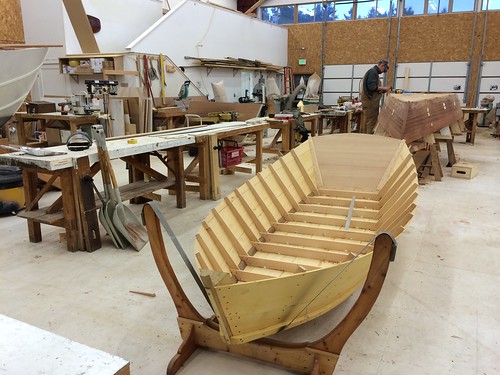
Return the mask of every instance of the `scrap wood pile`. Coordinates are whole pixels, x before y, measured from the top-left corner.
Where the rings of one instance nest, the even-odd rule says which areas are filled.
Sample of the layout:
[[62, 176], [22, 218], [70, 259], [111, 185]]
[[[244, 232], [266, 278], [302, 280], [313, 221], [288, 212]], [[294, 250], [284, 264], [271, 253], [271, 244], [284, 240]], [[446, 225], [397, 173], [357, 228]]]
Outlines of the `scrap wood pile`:
[[228, 57], [220, 59], [208, 58], [199, 58], [195, 57], [185, 56], [185, 59], [199, 60], [199, 64], [194, 66], [203, 66], [212, 68], [216, 67], [225, 68], [244, 69], [253, 70], [265, 70], [274, 71], [280, 73], [283, 71], [283, 67], [274, 65], [269, 63], [262, 62], [257, 60], [249, 60], [241, 58], [236, 58]]

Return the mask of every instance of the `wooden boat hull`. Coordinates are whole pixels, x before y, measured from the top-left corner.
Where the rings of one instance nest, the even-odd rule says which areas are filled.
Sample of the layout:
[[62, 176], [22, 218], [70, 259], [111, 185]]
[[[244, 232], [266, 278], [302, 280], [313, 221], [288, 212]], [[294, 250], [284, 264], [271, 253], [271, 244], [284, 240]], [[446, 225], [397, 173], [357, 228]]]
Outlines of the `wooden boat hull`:
[[0, 49], [0, 59], [2, 67], [0, 70], [0, 126], [10, 119], [19, 108], [31, 89], [47, 54], [48, 47], [41, 47], [39, 48], [5, 49], [5, 50]]
[[427, 94], [416, 93], [414, 94], [391, 94], [386, 97], [382, 108], [379, 115], [379, 125], [391, 137], [399, 139], [404, 139], [409, 143], [438, 131], [455, 123], [463, 117], [460, 102], [457, 94], [451, 93]]
[[418, 184], [415, 166], [404, 141], [363, 134], [338, 134], [312, 138], [281, 158], [228, 196], [208, 215], [196, 237], [195, 254], [203, 282], [220, 325], [220, 332], [226, 342], [233, 344], [248, 342], [306, 322], [330, 310], [345, 300], [364, 282], [370, 265], [373, 246], [372, 239], [378, 232], [387, 231], [397, 237], [412, 217]]

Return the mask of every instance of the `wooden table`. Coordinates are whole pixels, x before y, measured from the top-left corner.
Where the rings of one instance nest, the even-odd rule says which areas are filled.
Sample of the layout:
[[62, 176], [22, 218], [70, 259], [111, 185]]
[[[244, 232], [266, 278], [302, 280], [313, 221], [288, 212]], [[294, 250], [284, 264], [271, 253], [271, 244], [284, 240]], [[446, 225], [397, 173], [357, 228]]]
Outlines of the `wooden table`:
[[320, 112], [321, 120], [319, 123], [318, 131], [318, 135], [323, 135], [324, 121], [326, 120], [331, 125], [330, 134], [334, 133], [335, 127], [335, 122], [338, 126], [340, 133], [351, 133], [351, 123], [354, 118], [357, 117], [358, 128], [357, 126], [358, 131], [359, 131], [361, 111], [347, 110], [349, 111], [336, 111]]
[[[27, 209], [17, 215], [27, 219], [30, 242], [38, 242], [42, 240], [41, 223], [65, 228], [68, 251], [76, 251], [80, 250], [93, 251], [101, 247], [101, 241], [97, 211], [102, 202], [94, 196], [92, 177], [100, 170], [95, 143], [87, 151], [68, 151], [66, 146], [51, 147], [46, 149], [58, 151], [67, 151], [66, 155], [43, 157], [35, 157], [18, 152], [0, 155], [0, 163], [22, 167]], [[111, 159], [121, 158], [131, 166], [130, 184], [119, 187], [123, 201], [150, 194], [162, 188], [175, 187], [177, 203], [177, 207], [182, 208], [186, 205], [182, 147], [195, 141], [192, 135], [181, 135], [133, 137], [138, 141], [134, 144], [127, 143], [130, 137], [106, 141]], [[58, 177], [61, 183], [61, 196], [47, 208], [39, 208], [39, 201], [50, 188]], [[164, 174], [151, 168], [148, 160], [151, 154], [160, 157], [174, 178], [169, 178]], [[50, 174], [50, 178], [42, 189], [38, 191], [38, 173]], [[159, 154], [159, 150], [167, 150], [167, 158]], [[145, 182], [144, 174], [151, 177], [151, 182]]]
[[43, 131], [52, 124], [57, 121], [67, 126], [72, 133], [76, 132], [79, 126], [84, 125], [91, 125], [99, 123], [97, 115], [77, 115], [71, 114], [63, 115], [59, 112], [43, 113], [34, 114], [23, 112], [17, 112], [15, 115], [15, 121], [20, 125], [17, 126], [18, 136], [18, 143], [25, 146], [27, 142], [24, 122], [33, 122], [38, 121], [40, 125], [38, 130]]
[[154, 111], [153, 116], [154, 121], [160, 122], [160, 124], [153, 127], [158, 130], [165, 126], [167, 130], [175, 128], [173, 119], [177, 117], [184, 117], [187, 112], [178, 107], [161, 107], [163, 108], [158, 108]]
[[478, 115], [481, 113], [487, 113], [489, 109], [485, 108], [462, 108], [463, 115], [467, 114], [469, 115], [469, 119], [465, 121], [466, 133], [466, 143], [474, 144], [478, 123]]
[[[197, 186], [186, 187], [190, 190], [195, 190], [199, 191], [200, 199], [210, 199], [217, 200], [221, 198], [220, 187], [220, 179], [219, 152], [218, 148], [219, 140], [230, 138], [236, 136], [250, 134], [255, 134], [255, 139], [256, 155], [254, 159], [246, 162], [253, 162], [255, 165], [256, 173], [262, 171], [262, 159], [263, 149], [262, 144], [263, 134], [263, 130], [268, 128], [268, 123], [250, 124], [236, 121], [237, 122], [227, 122], [210, 125], [196, 126], [178, 129], [167, 134], [182, 133], [188, 134], [195, 137], [195, 145], [198, 149], [198, 153], [185, 171], [186, 181], [199, 183]], [[193, 175], [192, 172], [197, 165], [198, 167], [198, 175]]]
[[[269, 128], [278, 130], [269, 146], [264, 149], [264, 152], [269, 153], [275, 153], [281, 155], [288, 152], [296, 146], [295, 129], [296, 124], [295, 120], [284, 120], [273, 118], [267, 118], [265, 119], [269, 124]], [[322, 129], [320, 120], [321, 116], [319, 113], [315, 113], [301, 116], [305, 124], [310, 123], [310, 132], [311, 136], [320, 135], [319, 131]]]

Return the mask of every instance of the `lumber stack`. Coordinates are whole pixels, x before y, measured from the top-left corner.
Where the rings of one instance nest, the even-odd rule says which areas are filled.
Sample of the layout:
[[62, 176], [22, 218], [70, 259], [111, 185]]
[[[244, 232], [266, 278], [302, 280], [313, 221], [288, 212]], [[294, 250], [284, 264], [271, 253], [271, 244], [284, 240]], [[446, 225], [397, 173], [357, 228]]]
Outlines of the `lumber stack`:
[[201, 58], [195, 57], [185, 56], [186, 59], [198, 60], [198, 64], [194, 66], [203, 66], [209, 68], [228, 68], [248, 70], [252, 70], [273, 71], [279, 73], [283, 73], [283, 67], [260, 61], [256, 60], [251, 60], [240, 58], [236, 58], [228, 57], [220, 59], [210, 58]]

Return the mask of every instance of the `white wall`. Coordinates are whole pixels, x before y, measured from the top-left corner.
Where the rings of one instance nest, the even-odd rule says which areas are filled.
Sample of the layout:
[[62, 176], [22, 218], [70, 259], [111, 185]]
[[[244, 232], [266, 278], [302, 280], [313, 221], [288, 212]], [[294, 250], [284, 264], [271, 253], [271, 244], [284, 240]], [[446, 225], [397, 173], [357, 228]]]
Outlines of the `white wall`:
[[[125, 47], [152, 24], [162, 17], [162, 1], [156, 0], [82, 0], [86, 13], [100, 19], [101, 23], [101, 30], [94, 35], [101, 52], [105, 53], [125, 51]], [[71, 24], [66, 12], [64, 10], [64, 20], [67, 49], [67, 54], [78, 54], [82, 52]]]
[[[287, 66], [287, 29], [226, 9], [199, 1], [177, 0], [177, 5], [163, 16], [161, 0], [82, 0], [87, 14], [97, 17], [101, 20], [101, 31], [95, 34], [101, 53], [131, 52], [157, 54], [162, 53], [170, 58], [176, 66], [188, 66], [194, 64], [195, 60], [185, 60], [184, 56], [217, 58], [232, 57], [261, 61], [283, 66]], [[42, 70], [36, 87], [34, 100], [46, 99], [47, 95], [67, 96], [85, 89], [83, 82], [77, 84], [68, 75], [59, 73], [58, 58], [70, 54], [80, 54], [81, 50], [61, 0], [21, 0], [26, 39], [26, 43], [43, 44], [63, 44], [65, 48], [52, 48]], [[224, 80], [229, 101], [237, 101], [245, 92], [240, 72], [229, 69], [213, 69], [209, 75], [205, 68], [186, 68], [186, 76], [201, 90], [202, 94], [214, 98], [210, 83]], [[182, 76], [177, 75], [167, 85], [168, 91], [167, 96], [175, 96], [184, 80]], [[236, 0], [219, 0], [219, 4], [236, 8]], [[256, 72], [252, 75], [254, 85], [260, 77], [260, 73]], [[125, 68], [135, 70], [135, 63], [129, 60], [130, 65]], [[134, 81], [138, 84], [138, 79], [125, 78], [126, 81]], [[276, 75], [265, 73], [265, 78]]]
[[[141, 53], [163, 53], [171, 58], [177, 66], [186, 67], [185, 72], [192, 82], [205, 94], [213, 99], [213, 94], [210, 83], [223, 80], [230, 101], [236, 101], [245, 94], [242, 82], [241, 72], [230, 69], [214, 69], [209, 72], [206, 68], [192, 68], [198, 61], [190, 59], [185, 59], [185, 56], [219, 59], [229, 57], [257, 60], [281, 66], [287, 66], [287, 48], [288, 32], [286, 28], [270, 24], [242, 14], [198, 1], [186, 0], [181, 2], [127, 47], [129, 51]], [[257, 83], [260, 73], [254, 72], [253, 84]], [[264, 73], [266, 79], [268, 74]]]

